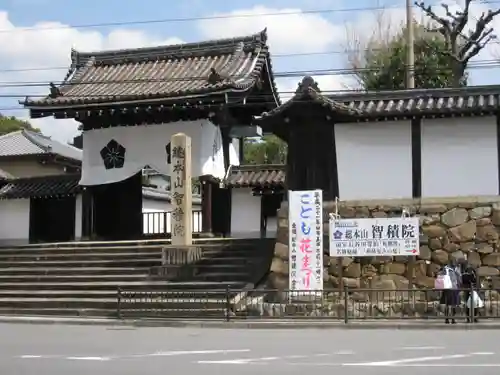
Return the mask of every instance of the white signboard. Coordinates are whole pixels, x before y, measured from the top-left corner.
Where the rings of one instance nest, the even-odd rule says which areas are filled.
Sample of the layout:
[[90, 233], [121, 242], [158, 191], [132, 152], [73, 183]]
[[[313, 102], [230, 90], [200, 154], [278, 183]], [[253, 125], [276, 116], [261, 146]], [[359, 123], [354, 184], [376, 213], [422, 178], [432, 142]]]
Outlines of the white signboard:
[[403, 217], [399, 218], [370, 218], [348, 219], [330, 219], [329, 227], [330, 247], [330, 255], [337, 257], [391, 256], [406, 255], [410, 256], [419, 255], [419, 221], [418, 217]]
[[289, 284], [291, 290], [300, 291], [319, 291], [323, 290], [323, 233], [322, 190], [312, 190], [310, 191], [289, 191], [288, 195], [289, 207]]

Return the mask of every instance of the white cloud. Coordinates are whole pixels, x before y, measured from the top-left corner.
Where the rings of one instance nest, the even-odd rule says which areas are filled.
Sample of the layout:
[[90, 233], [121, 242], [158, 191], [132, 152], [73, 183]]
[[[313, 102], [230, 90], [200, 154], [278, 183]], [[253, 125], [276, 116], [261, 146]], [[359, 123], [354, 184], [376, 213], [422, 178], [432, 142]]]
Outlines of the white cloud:
[[[209, 39], [226, 38], [252, 34], [267, 28], [271, 55], [278, 54], [321, 52], [333, 49], [344, 33], [344, 25], [334, 24], [319, 14], [312, 14], [302, 13], [301, 9], [289, 8], [274, 9], [259, 5], [248, 9], [240, 9], [227, 13], [219, 13], [215, 16], [230, 16], [226, 18], [200, 21], [198, 26], [202, 34]], [[322, 90], [327, 91], [344, 89], [345, 77], [331, 75], [314, 77]], [[277, 79], [278, 89], [283, 100], [289, 99], [295, 91], [302, 77], [284, 78]], [[243, 15], [259, 15], [256, 17], [229, 17]]]
[[[336, 40], [338, 33], [342, 28], [331, 23], [321, 15], [301, 13], [301, 9], [275, 9], [262, 6], [256, 6], [249, 9], [241, 9], [226, 13], [213, 14], [217, 16], [226, 15], [234, 18], [223, 18], [201, 21], [198, 25], [202, 33], [210, 39], [249, 35], [268, 28], [269, 44], [272, 53], [314, 52], [327, 50]], [[251, 17], [237, 17], [243, 15], [254, 15]]]
[[[14, 72], [0, 72], [0, 81], [5, 84], [7, 82], [53, 82], [61, 81], [66, 73], [64, 68], [70, 66], [70, 49], [74, 48], [80, 51], [87, 51], [141, 47], [169, 44], [182, 43], [181, 39], [175, 37], [166, 39], [148, 34], [141, 30], [121, 29], [115, 29], [106, 35], [91, 29], [79, 30], [57, 22], [40, 22], [34, 25], [35, 31], [25, 30], [14, 25], [10, 20], [7, 12], [0, 11], [0, 64], [1, 70], [12, 69], [55, 67], [64, 67], [59, 70], [45, 70]], [[41, 119], [30, 120], [35, 127], [39, 127], [46, 134], [62, 141], [67, 141], [77, 134], [77, 123], [72, 120], [56, 120], [52, 118], [45, 118]], [[0, 94], [15, 95], [44, 95], [48, 93], [48, 85], [39, 85], [41, 86], [0, 88]], [[12, 107], [12, 103], [8, 105], [2, 104], [1, 107]], [[8, 111], [6, 115], [15, 114]]]

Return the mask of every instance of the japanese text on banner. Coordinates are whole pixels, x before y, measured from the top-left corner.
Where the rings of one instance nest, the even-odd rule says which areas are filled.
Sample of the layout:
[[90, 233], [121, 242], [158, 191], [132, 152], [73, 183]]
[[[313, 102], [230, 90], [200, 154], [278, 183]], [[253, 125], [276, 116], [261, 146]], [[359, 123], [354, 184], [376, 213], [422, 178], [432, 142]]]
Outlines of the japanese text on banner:
[[289, 191], [289, 216], [290, 226], [289, 231], [290, 245], [290, 290], [323, 290], [323, 248], [322, 244], [323, 238], [322, 215], [322, 193], [319, 189], [312, 191]]
[[330, 220], [330, 255], [339, 257], [346, 256], [383, 256], [406, 255], [410, 256], [419, 255], [419, 220], [416, 216], [411, 218], [373, 218], [351, 219]]

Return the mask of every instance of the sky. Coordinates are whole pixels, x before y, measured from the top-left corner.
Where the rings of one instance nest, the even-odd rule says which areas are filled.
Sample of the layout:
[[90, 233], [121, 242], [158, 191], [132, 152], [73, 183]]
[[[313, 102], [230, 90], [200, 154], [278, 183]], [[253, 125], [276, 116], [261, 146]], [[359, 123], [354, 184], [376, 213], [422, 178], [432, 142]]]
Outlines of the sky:
[[[50, 82], [61, 82], [69, 68], [71, 48], [81, 51], [94, 51], [192, 42], [253, 34], [267, 27], [273, 68], [274, 72], [308, 71], [316, 79], [321, 90], [330, 92], [356, 88], [356, 81], [350, 75], [314, 75], [315, 71], [327, 69], [331, 70], [349, 68], [347, 51], [358, 48], [381, 26], [384, 31], [394, 32], [405, 20], [404, 0], [167, 0], [0, 0], [0, 114], [28, 119], [29, 114], [17, 103], [26, 96], [48, 94]], [[56, 120], [50, 117], [30, 121], [47, 135], [64, 142], [70, 141], [77, 133], [78, 123], [72, 120]], [[470, 69], [470, 85], [500, 84], [500, 68], [495, 67]], [[277, 79], [280, 96], [286, 100], [296, 89], [301, 77]], [[475, 0], [472, 10], [473, 20], [479, 18], [482, 12], [500, 7], [500, 0]], [[500, 56], [499, 42], [494, 42], [475, 59], [490, 62]], [[445, 0], [452, 10], [458, 8], [464, 0]], [[500, 31], [500, 15], [493, 23], [494, 28]], [[420, 20], [424, 16], [415, 9], [414, 17]], [[209, 17], [222, 15], [227, 17], [215, 19]], [[428, 4], [432, 6], [435, 0], [429, 0]]]

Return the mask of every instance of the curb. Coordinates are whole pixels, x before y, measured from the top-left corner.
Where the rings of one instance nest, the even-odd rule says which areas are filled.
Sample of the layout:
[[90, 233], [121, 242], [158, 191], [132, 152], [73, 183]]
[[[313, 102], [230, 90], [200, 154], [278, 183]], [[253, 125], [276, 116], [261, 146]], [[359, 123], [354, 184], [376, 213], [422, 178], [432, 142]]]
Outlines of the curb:
[[475, 330], [500, 330], [500, 322], [486, 322], [475, 324], [467, 324], [463, 322], [454, 325], [432, 322], [394, 322], [388, 321], [354, 322], [346, 324], [342, 322], [320, 321], [268, 321], [235, 321], [231, 322], [221, 321], [200, 321], [178, 320], [129, 320], [107, 319], [63, 318], [39, 317], [5, 317], [0, 317], [0, 323], [5, 324], [57, 325], [99, 326], [112, 327], [136, 327], [193, 328], [238, 329], [329, 329], [352, 330], [388, 329], [407, 330], [460, 330], [464, 331]]

